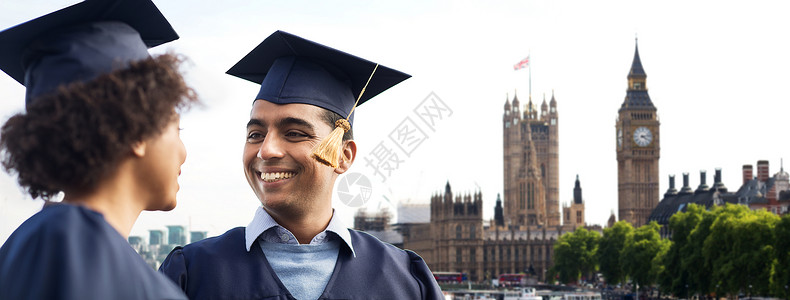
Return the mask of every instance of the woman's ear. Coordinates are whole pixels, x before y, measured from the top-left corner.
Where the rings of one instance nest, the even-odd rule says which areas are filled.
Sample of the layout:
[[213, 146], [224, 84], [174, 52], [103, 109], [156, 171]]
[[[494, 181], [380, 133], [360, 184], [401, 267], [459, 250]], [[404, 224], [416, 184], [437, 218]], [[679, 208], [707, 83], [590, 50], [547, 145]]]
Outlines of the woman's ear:
[[140, 142], [135, 142], [132, 146], [132, 152], [135, 156], [140, 157], [141, 157], [145, 156], [146, 148], [147, 144], [143, 141], [138, 141]]
[[355, 142], [352, 140], [344, 141], [343, 150], [341, 154], [341, 159], [339, 163], [337, 168], [335, 168], [335, 173], [339, 174], [343, 174], [350, 168], [354, 161], [356, 154], [357, 150]]

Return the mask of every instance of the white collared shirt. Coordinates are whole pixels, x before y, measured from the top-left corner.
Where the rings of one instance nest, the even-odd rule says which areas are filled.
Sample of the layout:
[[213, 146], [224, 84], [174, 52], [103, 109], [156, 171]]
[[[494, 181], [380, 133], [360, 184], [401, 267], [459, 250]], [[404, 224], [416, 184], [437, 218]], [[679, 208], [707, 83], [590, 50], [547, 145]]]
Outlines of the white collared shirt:
[[[253, 244], [256, 240], [275, 243], [290, 244], [300, 244], [291, 232], [276, 222], [262, 207], [258, 207], [253, 219], [245, 229], [245, 234], [246, 250], [249, 252]], [[352, 252], [352, 256], [356, 257], [350, 236], [349, 229], [333, 214], [333, 215], [326, 229], [318, 234], [310, 241], [309, 245], [314, 245], [321, 244], [333, 238], [327, 234], [331, 231], [342, 240], [349, 248]]]

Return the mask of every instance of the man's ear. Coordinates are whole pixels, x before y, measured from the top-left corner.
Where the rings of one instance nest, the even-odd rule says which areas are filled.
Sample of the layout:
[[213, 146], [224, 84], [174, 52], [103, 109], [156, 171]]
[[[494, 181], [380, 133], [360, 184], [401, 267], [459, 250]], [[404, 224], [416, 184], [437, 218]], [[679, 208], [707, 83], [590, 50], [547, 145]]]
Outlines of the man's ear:
[[145, 155], [147, 144], [143, 141], [138, 141], [140, 142], [135, 142], [132, 146], [132, 153], [137, 157], [142, 157]]
[[354, 140], [349, 140], [344, 142], [343, 150], [341, 154], [341, 159], [337, 168], [335, 168], [335, 173], [342, 174], [346, 172], [350, 168], [354, 161], [356, 155], [357, 149]]

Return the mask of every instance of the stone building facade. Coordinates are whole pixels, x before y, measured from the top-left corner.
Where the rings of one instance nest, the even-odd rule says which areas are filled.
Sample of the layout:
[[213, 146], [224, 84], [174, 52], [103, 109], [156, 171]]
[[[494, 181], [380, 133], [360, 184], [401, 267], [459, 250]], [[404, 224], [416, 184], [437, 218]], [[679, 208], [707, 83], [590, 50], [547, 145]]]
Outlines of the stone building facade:
[[[562, 232], [561, 226], [549, 227], [544, 226], [540, 229], [534, 231], [531, 226], [507, 226], [497, 225], [496, 219], [488, 222], [483, 221], [483, 201], [481, 192], [459, 195], [454, 194], [448, 181], [443, 193], [437, 193], [432, 196], [430, 206], [431, 212], [430, 223], [410, 224], [400, 227], [403, 237], [403, 247], [414, 251], [421, 255], [432, 271], [446, 271], [466, 273], [470, 281], [478, 282], [495, 278], [500, 274], [511, 273], [523, 273], [530, 274], [540, 280], [544, 280], [545, 272], [551, 265], [554, 242]], [[496, 205], [501, 208], [501, 199]]]
[[518, 226], [530, 226], [534, 229], [544, 226], [557, 226], [561, 224], [559, 206], [559, 147], [557, 102], [553, 93], [549, 105], [544, 98], [539, 111], [530, 96], [529, 102], [522, 108], [516, 94], [512, 100], [506, 99], [503, 116], [503, 135], [504, 207], [506, 224]]

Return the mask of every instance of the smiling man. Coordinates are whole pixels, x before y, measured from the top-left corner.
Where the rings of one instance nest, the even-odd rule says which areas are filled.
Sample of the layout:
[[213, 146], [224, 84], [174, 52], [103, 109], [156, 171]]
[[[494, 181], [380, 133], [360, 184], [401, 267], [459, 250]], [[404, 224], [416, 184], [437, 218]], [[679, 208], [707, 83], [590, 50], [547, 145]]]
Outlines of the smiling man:
[[411, 76], [285, 32], [278, 31], [271, 35], [227, 72], [232, 75], [261, 84], [260, 90], [252, 105], [243, 157], [244, 170], [248, 182], [261, 203], [251, 223], [246, 227], [234, 228], [220, 236], [203, 240], [172, 251], [160, 269], [183, 289], [191, 299], [441, 299], [442, 294], [425, 262], [413, 252], [399, 249], [365, 233], [348, 229], [335, 217], [331, 202], [333, 186], [337, 178], [351, 167], [357, 150], [351, 129], [346, 130], [341, 143], [336, 165], [331, 167], [318, 162], [313, 156], [313, 149], [330, 135], [338, 121], [341, 125], [346, 119], [353, 125], [353, 108]]

